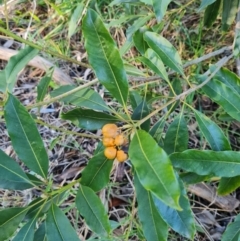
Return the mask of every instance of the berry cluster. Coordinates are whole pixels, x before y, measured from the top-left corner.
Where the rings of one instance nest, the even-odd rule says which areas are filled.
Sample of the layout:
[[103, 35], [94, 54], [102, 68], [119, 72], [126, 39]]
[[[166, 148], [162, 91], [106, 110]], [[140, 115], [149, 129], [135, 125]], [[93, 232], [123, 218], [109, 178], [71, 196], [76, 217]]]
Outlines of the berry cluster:
[[122, 134], [119, 134], [119, 130], [117, 126], [114, 124], [107, 124], [103, 126], [102, 131], [103, 137], [102, 141], [104, 146], [106, 147], [104, 151], [104, 154], [107, 158], [112, 160], [116, 158], [117, 161], [122, 162], [126, 161], [128, 157], [128, 156], [122, 149], [121, 151], [121, 146], [125, 144], [127, 142]]

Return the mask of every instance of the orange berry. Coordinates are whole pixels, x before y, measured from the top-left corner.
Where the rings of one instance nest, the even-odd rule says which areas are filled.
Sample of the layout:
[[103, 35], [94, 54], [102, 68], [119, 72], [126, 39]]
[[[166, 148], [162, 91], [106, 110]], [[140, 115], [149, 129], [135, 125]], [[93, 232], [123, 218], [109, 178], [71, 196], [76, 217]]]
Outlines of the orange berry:
[[106, 147], [110, 147], [115, 145], [114, 142], [114, 138], [104, 137], [102, 141], [104, 146]]
[[117, 136], [118, 132], [118, 127], [114, 124], [107, 124], [103, 126], [102, 131], [103, 136], [106, 137], [115, 138]]
[[122, 150], [118, 150], [117, 152], [117, 156], [116, 157], [119, 162], [123, 162], [127, 160], [128, 159], [128, 155]]
[[120, 146], [124, 144], [125, 140], [124, 136], [121, 134], [119, 135], [117, 135], [114, 142], [116, 146]]
[[111, 159], [115, 159], [117, 153], [117, 149], [114, 147], [108, 147], [104, 150], [104, 154], [107, 158], [113, 160]]

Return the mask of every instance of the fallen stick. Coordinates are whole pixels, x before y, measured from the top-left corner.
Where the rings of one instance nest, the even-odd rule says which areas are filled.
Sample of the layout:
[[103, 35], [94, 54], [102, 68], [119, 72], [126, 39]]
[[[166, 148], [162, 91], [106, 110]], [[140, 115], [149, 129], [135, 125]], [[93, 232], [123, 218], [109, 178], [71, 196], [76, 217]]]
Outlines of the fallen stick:
[[217, 193], [216, 188], [213, 187], [205, 183], [199, 183], [197, 184], [188, 186], [188, 191], [208, 201], [212, 204], [214, 204], [224, 210], [231, 212], [236, 209], [239, 205], [240, 203], [237, 199], [230, 195], [222, 196], [218, 196]]
[[[63, 85], [73, 84], [73, 82], [69, 76], [64, 73], [64, 72], [49, 61], [40, 56], [36, 56], [36, 57], [29, 61], [28, 65], [34, 67], [38, 68], [44, 71], [47, 71], [50, 67], [54, 67], [54, 71], [52, 77], [54, 81], [58, 84]], [[17, 54], [18, 52], [18, 51], [2, 47], [0, 47], [0, 59], [3, 60], [8, 61], [12, 56]]]

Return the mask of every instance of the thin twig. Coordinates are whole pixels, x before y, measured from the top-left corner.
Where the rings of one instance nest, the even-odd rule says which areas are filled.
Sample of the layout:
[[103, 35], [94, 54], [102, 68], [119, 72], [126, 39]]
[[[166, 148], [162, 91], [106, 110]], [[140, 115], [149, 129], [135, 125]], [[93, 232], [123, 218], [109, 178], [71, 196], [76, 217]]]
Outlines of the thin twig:
[[[236, 41], [240, 41], [240, 2], [239, 0], [238, 10], [236, 18], [235, 33], [235, 39], [234, 46], [236, 43]], [[240, 76], [240, 59], [238, 56], [236, 59], [236, 67], [238, 76]], [[240, 48], [239, 45], [238, 48]]]

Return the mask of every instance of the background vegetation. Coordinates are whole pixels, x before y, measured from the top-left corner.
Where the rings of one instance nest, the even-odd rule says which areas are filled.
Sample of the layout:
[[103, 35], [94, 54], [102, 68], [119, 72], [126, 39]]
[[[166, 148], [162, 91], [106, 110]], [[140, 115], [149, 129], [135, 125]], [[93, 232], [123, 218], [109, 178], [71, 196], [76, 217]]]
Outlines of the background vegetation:
[[[0, 74], [0, 132], [0, 240], [38, 241], [79, 240], [146, 240], [150, 241], [173, 240], [213, 240], [234, 241], [240, 238], [239, 217], [239, 183], [240, 169], [239, 138], [240, 64], [239, 60], [240, 26], [239, 0], [178, 0], [174, 1], [144, 0], [110, 0], [54, 1], [42, 0], [26, 1], [8, 0], [1, 2], [0, 25], [1, 39], [0, 55], [2, 70]], [[127, 161], [120, 162], [106, 155], [101, 128], [108, 123], [114, 123], [118, 126], [117, 131], [125, 136], [125, 142], [116, 146], [128, 155]]]

